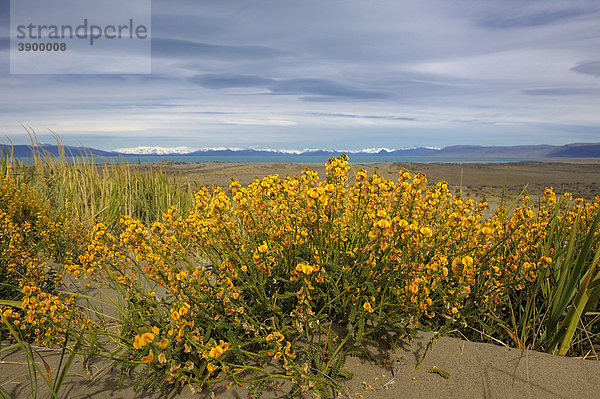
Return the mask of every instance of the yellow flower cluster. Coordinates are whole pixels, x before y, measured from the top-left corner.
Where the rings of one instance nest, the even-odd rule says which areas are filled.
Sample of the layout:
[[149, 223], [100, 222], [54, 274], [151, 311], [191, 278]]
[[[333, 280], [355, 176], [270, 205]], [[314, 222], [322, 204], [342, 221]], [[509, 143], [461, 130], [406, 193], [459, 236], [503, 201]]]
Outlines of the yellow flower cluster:
[[85, 235], [75, 227], [74, 223], [59, 217], [49, 210], [47, 206], [33, 191], [23, 184], [19, 185], [14, 177], [6, 175], [0, 181], [0, 280], [4, 283], [0, 289], [0, 300], [17, 301], [21, 304], [17, 307], [0, 306], [0, 311], [10, 323], [17, 327], [23, 338], [45, 345], [59, 344], [65, 339], [65, 335], [69, 328], [81, 328], [87, 324], [87, 319], [82, 313], [74, 313], [75, 303], [74, 297], [70, 294], [56, 292], [63, 283], [61, 266], [56, 264], [49, 265], [48, 260], [57, 261], [67, 261], [72, 257], [71, 253], [82, 241]]
[[[153, 320], [164, 332], [160, 340], [153, 330], [131, 332], [137, 356], [170, 382], [203, 384], [223, 378], [233, 378], [249, 364], [269, 364], [299, 382], [307, 378], [307, 350], [298, 350], [317, 337], [339, 334], [330, 326], [335, 323], [352, 326], [348, 332], [354, 344], [376, 333], [413, 331], [426, 323], [432, 325], [457, 324], [469, 317], [489, 317], [506, 304], [509, 291], [523, 288], [554, 261], [543, 249], [551, 219], [570, 227], [580, 214], [581, 223], [590, 223], [592, 211], [600, 209], [600, 200], [590, 204], [564, 196], [560, 203], [551, 189], [547, 190], [538, 208], [527, 195], [509, 212], [501, 207], [492, 217], [483, 217], [489, 204], [453, 195], [445, 182], [428, 185], [426, 176], [401, 170], [397, 182], [360, 170], [351, 175], [346, 155], [329, 160], [324, 180], [310, 169], [295, 177], [271, 175], [255, 179], [245, 188], [232, 178], [230, 196], [218, 187], [197, 190], [195, 207], [183, 216], [173, 207], [163, 214], [161, 221], [148, 226], [130, 217], [123, 217], [121, 235], [113, 237], [104, 225], [98, 224], [86, 252], [70, 265], [70, 273], [126, 291], [131, 305], [142, 319]], [[321, 363], [330, 372], [338, 352], [321, 349]], [[342, 336], [325, 342], [351, 342]], [[160, 295], [148, 295], [147, 286]], [[186, 364], [189, 360], [195, 364], [194, 372]]]
[[157, 328], [156, 326], [152, 328], [152, 332], [146, 332], [142, 334], [136, 336], [134, 340], [133, 347], [136, 349], [140, 349], [145, 346], [154, 341], [155, 337], [159, 332], [158, 326]]

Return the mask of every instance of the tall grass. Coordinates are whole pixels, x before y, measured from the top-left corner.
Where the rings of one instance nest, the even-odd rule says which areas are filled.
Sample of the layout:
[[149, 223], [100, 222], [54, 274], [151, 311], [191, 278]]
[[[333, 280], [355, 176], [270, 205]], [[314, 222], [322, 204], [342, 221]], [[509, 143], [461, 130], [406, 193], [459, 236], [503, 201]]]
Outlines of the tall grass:
[[58, 137], [56, 139], [59, 149], [59, 155], [55, 156], [40, 147], [35, 136], [31, 135], [33, 151], [33, 164], [24, 163], [15, 158], [11, 151], [3, 152], [0, 148], [0, 170], [4, 176], [9, 173], [17, 176], [18, 181], [37, 191], [42, 198], [47, 201], [50, 207], [59, 213], [87, 224], [102, 222], [110, 228], [118, 228], [120, 218], [125, 214], [149, 223], [158, 219], [169, 206], [174, 206], [180, 209], [189, 209], [193, 203], [193, 187], [188, 183], [184, 184], [179, 178], [167, 176], [162, 170], [151, 165], [144, 167], [139, 164], [128, 164], [123, 160], [112, 162], [104, 158], [99, 159], [86, 151], [82, 153], [70, 153]]
[[514, 331], [500, 323], [510, 336], [517, 347], [539, 350], [558, 355], [579, 354], [587, 355], [592, 352], [598, 358], [594, 345], [600, 335], [600, 314], [598, 310], [598, 302], [600, 298], [600, 271], [597, 266], [600, 255], [600, 212], [597, 208], [593, 209], [583, 208], [572, 215], [572, 224], [564, 223], [564, 210], [566, 203], [562, 197], [555, 205], [552, 216], [547, 223], [548, 234], [540, 247], [541, 258], [554, 258], [549, 268], [540, 271], [540, 275], [532, 283], [513, 293], [509, 308], [509, 317], [504, 317], [503, 321], [512, 323]]

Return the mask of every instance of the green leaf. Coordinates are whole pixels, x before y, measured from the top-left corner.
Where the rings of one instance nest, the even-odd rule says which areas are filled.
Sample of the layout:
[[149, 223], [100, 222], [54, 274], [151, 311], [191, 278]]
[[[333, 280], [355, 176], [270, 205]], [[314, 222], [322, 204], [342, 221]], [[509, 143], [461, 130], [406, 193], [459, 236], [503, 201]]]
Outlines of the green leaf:
[[366, 281], [365, 284], [369, 293], [374, 296], [378, 293], [377, 292], [375, 288], [373, 283], [370, 281]]
[[18, 301], [4, 300], [0, 300], [0, 305], [10, 306], [13, 307], [22, 308], [22, 302]]

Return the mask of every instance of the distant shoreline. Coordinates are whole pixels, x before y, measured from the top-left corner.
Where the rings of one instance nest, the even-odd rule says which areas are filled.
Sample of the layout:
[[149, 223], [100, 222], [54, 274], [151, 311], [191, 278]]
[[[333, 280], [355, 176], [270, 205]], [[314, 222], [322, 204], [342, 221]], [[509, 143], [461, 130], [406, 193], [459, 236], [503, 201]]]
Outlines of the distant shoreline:
[[[130, 149], [126, 152], [106, 151], [90, 148], [61, 145], [39, 144], [34, 146], [28, 145], [0, 145], [0, 151], [21, 159], [25, 162], [36, 154], [69, 157], [94, 157], [99, 160], [106, 159], [119, 161], [122, 157], [126, 162], [135, 162], [146, 163], [150, 161], [168, 160], [191, 163], [214, 161], [254, 163], [271, 162], [281, 162], [315, 164], [325, 163], [328, 158], [342, 154], [343, 150], [311, 149], [302, 150], [223, 148], [207, 148], [196, 150], [189, 148], [139, 147]], [[450, 146], [442, 148], [418, 147], [398, 149], [380, 148], [369, 148], [353, 151], [346, 151], [352, 162], [366, 163], [387, 162], [412, 162], [429, 163], [433, 162], [454, 163], [487, 163], [533, 161], [545, 162], [556, 160], [562, 161], [576, 159], [592, 159], [600, 161], [600, 143], [574, 143], [560, 146], [544, 145], [504, 146], [484, 146], [462, 145]]]
[[[118, 163], [122, 161], [131, 164], [153, 164], [170, 163], [197, 164], [210, 162], [225, 163], [257, 164], [262, 163], [281, 163], [319, 165], [326, 163], [330, 156], [318, 155], [313, 155], [300, 156], [296, 155], [244, 156], [227, 156], [209, 155], [205, 156], [185, 155], [133, 155], [111, 156], [93, 155], [95, 163]], [[528, 162], [547, 163], [594, 164], [600, 164], [600, 158], [505, 158], [483, 157], [452, 157], [420, 156], [416, 157], [381, 155], [350, 155], [349, 163], [354, 164], [401, 163], [432, 164], [487, 164], [524, 163]], [[34, 163], [34, 157], [14, 157], [24, 163]], [[66, 156], [70, 160], [71, 156]]]

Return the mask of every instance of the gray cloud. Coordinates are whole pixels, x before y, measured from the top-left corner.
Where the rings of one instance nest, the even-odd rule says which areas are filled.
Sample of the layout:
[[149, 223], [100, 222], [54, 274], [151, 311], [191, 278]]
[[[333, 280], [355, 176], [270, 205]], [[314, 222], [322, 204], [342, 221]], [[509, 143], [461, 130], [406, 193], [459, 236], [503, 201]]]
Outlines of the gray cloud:
[[9, 20], [10, 12], [10, 0], [1, 0], [0, 3], [0, 21], [7, 21]]
[[580, 9], [568, 9], [566, 10], [546, 11], [532, 14], [520, 15], [490, 15], [480, 21], [481, 25], [486, 27], [497, 28], [518, 28], [533, 27], [552, 24], [575, 18], [581, 16], [586, 15], [589, 11]]
[[286, 53], [279, 50], [265, 46], [248, 45], [244, 46], [226, 45], [219, 45], [203, 43], [186, 40], [152, 37], [152, 56], [156, 57], [186, 59], [187, 58], [200, 58], [207, 57], [219, 59], [231, 60], [261, 58], [269, 58], [281, 56]]
[[173, 10], [171, 10], [167, 7], [162, 14], [160, 10], [153, 12], [152, 25], [152, 30], [159, 33], [166, 38], [174, 38], [187, 39], [206, 37], [213, 37], [217, 35], [228, 31], [228, 20], [224, 18], [209, 17], [204, 15], [193, 15], [173, 14]]
[[523, 90], [522, 93], [527, 95], [536, 96], [561, 96], [584, 95], [600, 95], [600, 89], [590, 88], [544, 88], [542, 89], [535, 89]]
[[596, 77], [600, 77], [600, 61], [588, 61], [580, 63], [576, 66], [570, 69], [572, 71], [593, 76]]
[[189, 79], [192, 83], [211, 89], [240, 88], [248, 88], [253, 87], [267, 89], [271, 94], [282, 95], [309, 95], [311, 96], [301, 98], [306, 101], [323, 101], [332, 100], [336, 98], [357, 99], [369, 100], [370, 99], [383, 99], [389, 97], [389, 93], [383, 91], [370, 89], [364, 89], [355, 84], [338, 82], [330, 79], [302, 78], [304, 79], [274, 79], [251, 75], [217, 74], [205, 74], [195, 76]]
[[293, 79], [277, 81], [269, 88], [273, 93], [280, 94], [307, 94], [319, 96], [334, 97], [339, 97], [353, 99], [383, 99], [389, 97], [389, 93], [376, 90], [367, 90], [348, 84], [341, 83], [327, 79]]
[[356, 119], [372, 119], [379, 120], [402, 121], [413, 121], [417, 118], [408, 117], [404, 117], [381, 115], [366, 115], [356, 114], [334, 113], [322, 113], [316, 112], [312, 114], [315, 116], [334, 117]]
[[266, 87], [275, 83], [275, 80], [258, 76], [252, 75], [217, 74], [205, 74], [201, 75], [197, 75], [189, 79], [190, 82], [207, 88], [214, 89], [236, 88], [259, 87]]

